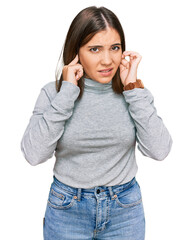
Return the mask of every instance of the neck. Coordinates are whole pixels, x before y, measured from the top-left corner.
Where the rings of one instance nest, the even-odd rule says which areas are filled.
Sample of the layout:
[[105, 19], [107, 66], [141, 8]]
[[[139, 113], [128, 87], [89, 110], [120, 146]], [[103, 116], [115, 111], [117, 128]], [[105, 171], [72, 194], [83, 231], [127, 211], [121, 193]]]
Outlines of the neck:
[[102, 92], [111, 91], [112, 89], [112, 80], [108, 83], [102, 83], [98, 82], [95, 80], [85, 77], [84, 78], [84, 88], [86, 91], [95, 92], [99, 92], [97, 93]]

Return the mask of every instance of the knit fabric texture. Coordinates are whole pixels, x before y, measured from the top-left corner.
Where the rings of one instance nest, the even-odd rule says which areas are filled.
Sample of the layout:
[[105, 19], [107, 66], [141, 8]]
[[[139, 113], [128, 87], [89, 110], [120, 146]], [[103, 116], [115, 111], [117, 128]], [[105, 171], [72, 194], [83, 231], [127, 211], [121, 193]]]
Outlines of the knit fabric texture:
[[28, 125], [24, 133], [21, 143], [21, 149], [26, 160], [33, 166], [44, 162], [51, 158], [55, 155], [55, 162], [53, 173], [58, 180], [72, 187], [79, 188], [92, 188], [98, 186], [111, 186], [123, 184], [130, 181], [136, 174], [138, 169], [135, 154], [136, 144], [139, 151], [145, 156], [157, 160], [161, 160], [165, 159], [170, 151], [172, 144], [172, 139], [161, 117], [157, 115], [156, 109], [154, 105], [154, 97], [146, 87], [142, 88], [136, 88], [124, 91], [120, 94], [115, 93], [112, 88], [112, 81], [105, 84], [100, 83], [92, 79], [84, 78], [84, 90], [81, 100], [77, 99], [80, 92], [80, 88], [71, 82], [63, 81], [59, 92], [56, 91], [55, 82], [50, 82], [43, 86], [38, 97], [31, 117]]

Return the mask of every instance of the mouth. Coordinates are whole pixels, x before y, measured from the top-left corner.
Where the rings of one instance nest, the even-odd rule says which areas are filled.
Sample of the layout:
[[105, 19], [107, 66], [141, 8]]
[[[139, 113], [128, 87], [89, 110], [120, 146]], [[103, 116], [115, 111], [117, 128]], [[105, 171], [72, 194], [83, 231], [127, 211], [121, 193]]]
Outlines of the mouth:
[[100, 75], [100, 76], [105, 77], [110, 77], [113, 71], [113, 68], [107, 68], [109, 69], [105, 69], [98, 71]]
[[113, 68], [109, 68], [107, 69], [99, 70], [99, 72], [107, 73], [108, 72], [112, 71]]
[[105, 69], [98, 71], [101, 76], [104, 77], [108, 77], [112, 74], [113, 70], [113, 68], [108, 68], [110, 69]]

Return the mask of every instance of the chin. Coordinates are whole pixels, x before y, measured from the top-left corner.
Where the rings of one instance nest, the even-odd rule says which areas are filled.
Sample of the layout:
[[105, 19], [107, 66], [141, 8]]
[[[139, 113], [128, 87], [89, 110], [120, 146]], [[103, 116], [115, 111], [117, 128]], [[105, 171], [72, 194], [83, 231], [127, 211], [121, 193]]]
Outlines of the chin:
[[98, 71], [95, 75], [95, 78], [93, 75], [93, 78], [90, 74], [90, 76], [86, 75], [85, 77], [96, 81], [103, 84], [108, 83], [111, 81], [114, 76], [115, 74], [111, 74], [114, 75], [112, 76], [105, 77], [101, 76], [102, 77], [98, 76], [97, 75]]

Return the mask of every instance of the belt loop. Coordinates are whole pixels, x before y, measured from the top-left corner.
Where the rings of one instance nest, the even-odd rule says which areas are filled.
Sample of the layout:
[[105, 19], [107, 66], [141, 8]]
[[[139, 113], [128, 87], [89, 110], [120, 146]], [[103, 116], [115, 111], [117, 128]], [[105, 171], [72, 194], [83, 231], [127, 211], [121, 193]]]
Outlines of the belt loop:
[[81, 199], [81, 190], [83, 189], [79, 188], [78, 189], [78, 195], [77, 193], [78, 197], [77, 195], [78, 199], [76, 200], [80, 201]]
[[109, 186], [108, 188], [110, 193], [111, 199], [114, 200], [117, 196], [117, 195], [113, 193], [112, 186]]

